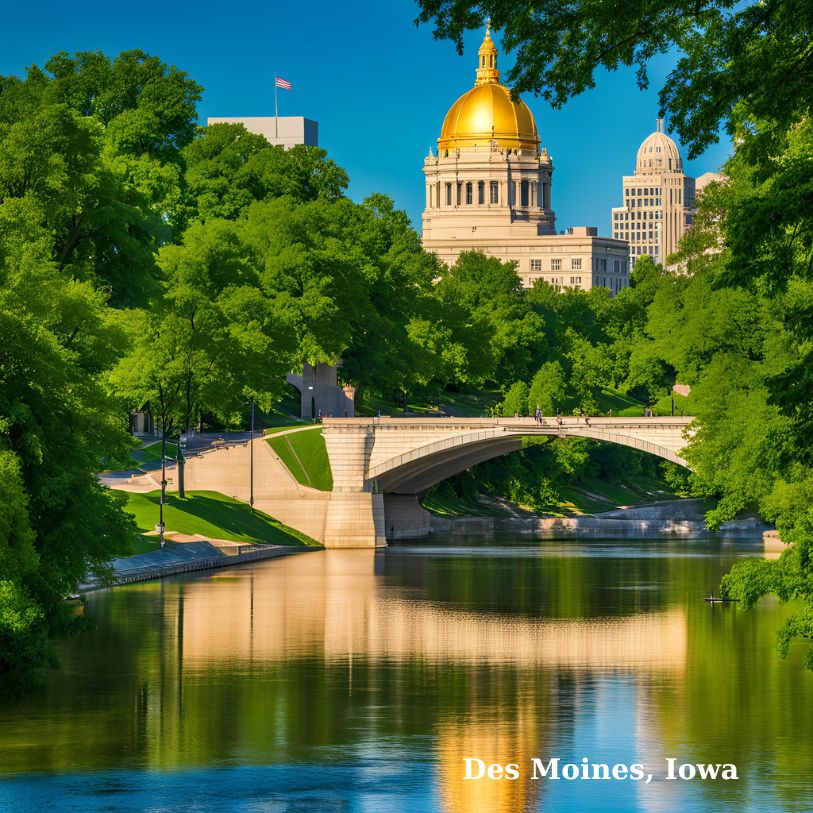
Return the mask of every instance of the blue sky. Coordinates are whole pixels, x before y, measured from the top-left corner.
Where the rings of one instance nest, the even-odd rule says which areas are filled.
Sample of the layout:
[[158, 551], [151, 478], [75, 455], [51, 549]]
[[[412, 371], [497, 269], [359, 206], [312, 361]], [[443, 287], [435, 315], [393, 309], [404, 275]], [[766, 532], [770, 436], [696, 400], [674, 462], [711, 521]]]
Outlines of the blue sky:
[[[483, 32], [470, 33], [462, 58], [450, 42], [433, 40], [431, 26], [414, 27], [417, 7], [412, 0], [361, 0], [292, 2], [237, 0], [233, 2], [117, 3], [83, 0], [76, 3], [46, 2], [6, 5], [0, 30], [0, 74], [17, 74], [60, 50], [101, 50], [110, 54], [139, 47], [185, 70], [206, 89], [198, 109], [201, 123], [209, 116], [273, 115], [273, 77], [275, 72], [294, 83], [292, 92], [280, 91], [280, 115], [303, 115], [319, 121], [321, 145], [350, 173], [350, 194], [358, 200], [375, 190], [390, 195], [419, 228], [424, 198], [422, 162], [430, 147], [435, 145], [445, 113], [455, 99], [473, 85], [476, 54]], [[620, 203], [622, 174], [632, 174], [637, 146], [655, 127], [657, 92], [674, 60], [664, 56], [651, 66], [649, 91], [638, 91], [631, 70], [600, 74], [596, 87], [555, 112], [542, 99], [524, 97], [535, 115], [542, 142], [554, 159], [553, 202], [559, 229], [572, 225], [596, 225], [608, 235], [611, 207]], [[725, 141], [685, 167], [691, 175], [718, 169], [731, 148]], [[502, 69], [511, 63], [511, 56], [500, 53]]]

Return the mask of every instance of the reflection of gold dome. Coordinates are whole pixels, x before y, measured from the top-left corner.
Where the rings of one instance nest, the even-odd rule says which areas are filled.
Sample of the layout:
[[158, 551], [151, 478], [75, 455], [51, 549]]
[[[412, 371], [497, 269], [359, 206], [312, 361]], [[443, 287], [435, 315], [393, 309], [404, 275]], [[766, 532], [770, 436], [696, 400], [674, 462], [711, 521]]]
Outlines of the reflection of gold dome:
[[478, 66], [475, 87], [464, 94], [453, 104], [446, 116], [438, 142], [440, 150], [479, 146], [489, 146], [494, 140], [500, 148], [538, 151], [539, 139], [535, 121], [528, 107], [519, 99], [513, 100], [509, 90], [499, 83], [499, 72], [497, 68], [497, 51], [488, 29], [478, 53]]

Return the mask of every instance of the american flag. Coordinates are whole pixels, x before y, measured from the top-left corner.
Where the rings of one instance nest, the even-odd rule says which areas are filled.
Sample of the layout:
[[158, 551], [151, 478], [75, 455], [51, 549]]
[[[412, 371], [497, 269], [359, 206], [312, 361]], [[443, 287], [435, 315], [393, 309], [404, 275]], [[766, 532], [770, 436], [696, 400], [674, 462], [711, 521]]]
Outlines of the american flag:
[[291, 90], [292, 86], [290, 82], [278, 76], [275, 76], [275, 86], [287, 90]]

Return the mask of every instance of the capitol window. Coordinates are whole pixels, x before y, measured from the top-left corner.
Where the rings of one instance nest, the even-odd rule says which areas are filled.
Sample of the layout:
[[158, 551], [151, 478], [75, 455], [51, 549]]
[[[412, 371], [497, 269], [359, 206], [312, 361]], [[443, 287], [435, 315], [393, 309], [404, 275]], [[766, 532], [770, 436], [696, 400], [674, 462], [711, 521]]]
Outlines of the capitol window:
[[466, 204], [471, 205], [473, 202], [473, 187], [471, 182], [466, 183]]
[[531, 259], [530, 263], [530, 267], [532, 272], [542, 272], [542, 259]]
[[493, 205], [499, 203], [499, 187], [498, 182], [494, 181], [490, 181], [490, 201]]
[[483, 180], [478, 183], [478, 204], [483, 205], [485, 202], [485, 184]]
[[571, 258], [571, 270], [581, 270], [582, 266], [582, 262], [581, 258]]
[[446, 205], [451, 207], [452, 203], [452, 183], [446, 183]]
[[551, 258], [551, 271], [557, 271], [561, 270], [561, 259], [557, 258]]
[[581, 284], [581, 277], [579, 276], [573, 277], [573, 275], [570, 279], [570, 284], [573, 285], [577, 285]]

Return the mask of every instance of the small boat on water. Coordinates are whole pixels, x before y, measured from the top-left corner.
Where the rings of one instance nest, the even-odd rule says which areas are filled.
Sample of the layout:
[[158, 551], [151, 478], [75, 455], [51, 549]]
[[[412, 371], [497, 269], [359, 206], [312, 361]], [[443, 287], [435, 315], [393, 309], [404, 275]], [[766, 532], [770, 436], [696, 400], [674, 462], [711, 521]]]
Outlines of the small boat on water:
[[734, 598], [715, 596], [712, 594], [709, 596], [705, 597], [704, 601], [711, 603], [719, 603], [736, 602], [740, 600]]

